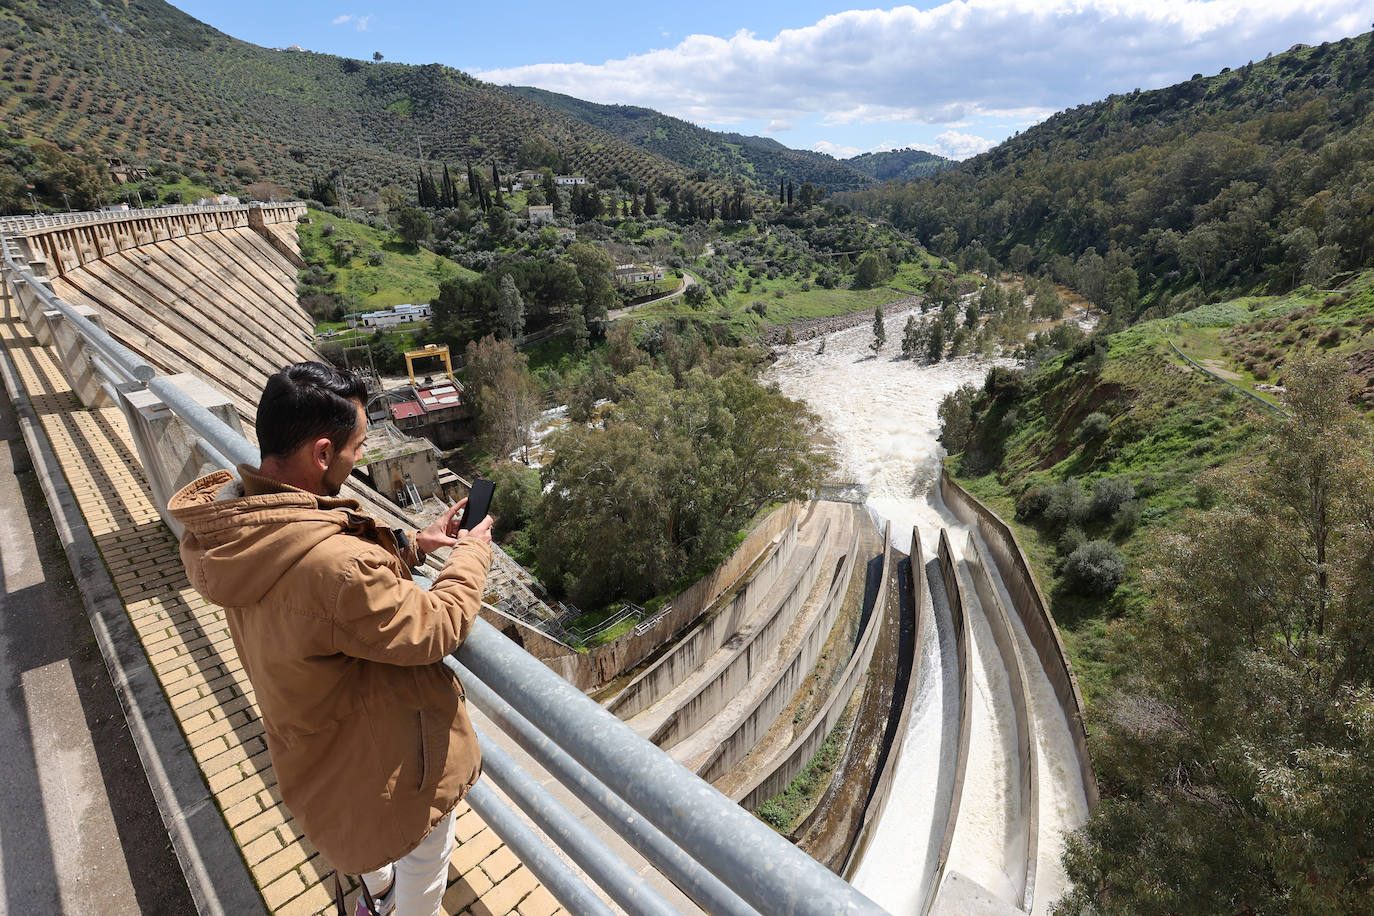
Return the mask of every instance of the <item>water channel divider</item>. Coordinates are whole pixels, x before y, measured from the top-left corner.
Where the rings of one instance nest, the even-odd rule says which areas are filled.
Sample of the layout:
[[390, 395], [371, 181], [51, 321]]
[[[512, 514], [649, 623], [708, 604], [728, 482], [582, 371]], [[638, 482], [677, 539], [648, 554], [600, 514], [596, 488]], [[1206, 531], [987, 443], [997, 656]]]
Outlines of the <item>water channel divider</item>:
[[900, 763], [920, 678], [923, 672], [920, 665], [924, 631], [923, 607], [926, 600], [926, 579], [923, 550], [917, 528], [913, 527], [908, 574], [914, 616], [912, 665], [904, 695], [900, 700], [900, 710], [897, 725], [893, 731], [894, 742], [874, 783], [863, 813], [858, 831], [841, 871], [846, 880], [852, 881], [886, 808]]
[[[819, 749], [847, 706], [861, 677], [867, 670], [882, 627], [892, 555], [891, 544], [891, 522], [884, 527], [879, 584], [864, 632], [860, 634], [853, 654], [840, 679], [821, 708], [804, 730], [778, 758], [770, 770], [757, 776], [738, 796], [741, 806], [755, 811], [765, 800], [782, 791], [802, 770]], [[816, 659], [814, 655], [808, 665], [814, 666]], [[828, 635], [830, 626], [823, 631]]]
[[965, 594], [957, 572], [957, 561], [952, 552], [946, 528], [940, 531], [937, 556], [952, 618], [956, 645], [956, 657], [959, 676], [959, 728], [953, 786], [945, 827], [937, 859], [935, 874], [927, 889], [927, 898], [917, 911], [922, 914], [930, 912], [945, 872], [957, 824], [969, 754], [972, 714], [972, 668], [969, 657], [972, 640], [970, 623], [967, 616]]
[[1018, 815], [1025, 828], [1025, 858], [1019, 907], [1027, 913], [1032, 909], [1038, 853], [1039, 811], [1039, 766], [1038, 747], [1031, 726], [1030, 711], [1031, 701], [1025, 666], [1009, 614], [993, 579], [988, 556], [976, 533], [970, 530], [965, 558], [975, 589], [1007, 673], [1014, 717], [1017, 729]]
[[[807, 602], [819, 575], [833, 520], [829, 517], [824, 520], [818, 540], [788, 579], [778, 574], [770, 585], [784, 584], [785, 590], [773, 607], [751, 632], [743, 633], [739, 624], [727, 641], [743, 636], [716, 672], [679, 702], [649, 740], [667, 750], [685, 740], [708, 722], [749, 685], [752, 675], [767, 663]], [[762, 590], [760, 598], [766, 598], [772, 589]]]
[[1096, 807], [1099, 796], [1098, 785], [1087, 744], [1087, 733], [1081, 693], [1061, 637], [1046, 600], [1031, 570], [1030, 564], [1010, 528], [954, 480], [945, 467], [941, 468], [940, 493], [947, 506], [961, 522], [980, 534], [1011, 598], [1013, 609], [1019, 617], [1052, 687], [1065, 717], [1078, 761], [1081, 781], [1089, 809]]
[[[761, 736], [767, 732], [815, 664], [816, 659], [842, 606], [855, 565], [861, 530], [855, 522], [843, 557], [823, 599], [824, 603], [806, 636], [801, 640], [769, 689], [751, 704], [733, 731], [696, 770], [707, 782], [715, 782], [727, 773], [756, 746]], [[742, 792], [733, 796], [737, 802], [744, 796]], [[820, 640], [814, 639], [819, 628]]]
[[798, 521], [794, 518], [783, 532], [771, 541], [762, 560], [746, 569], [742, 575], [754, 574], [743, 581], [734, 583], [707, 608], [704, 620], [697, 624], [668, 651], [639, 674], [607, 705], [607, 709], [622, 719], [627, 719], [648, 708], [665, 696], [703, 662], [723, 646], [754, 611], [795, 551], [798, 534]]

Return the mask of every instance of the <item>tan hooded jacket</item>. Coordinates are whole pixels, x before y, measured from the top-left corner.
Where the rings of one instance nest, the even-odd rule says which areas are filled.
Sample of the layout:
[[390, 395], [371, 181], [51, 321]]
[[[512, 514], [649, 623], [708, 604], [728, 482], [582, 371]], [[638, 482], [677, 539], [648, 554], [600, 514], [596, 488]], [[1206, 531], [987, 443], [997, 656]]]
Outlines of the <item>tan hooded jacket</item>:
[[242, 482], [224, 470], [194, 481], [174, 496], [168, 508], [185, 527], [180, 552], [193, 587], [224, 609], [238, 654], [255, 692], [283, 802], [297, 818], [306, 836], [338, 870], [353, 874], [377, 869], [411, 851], [454, 806], [480, 775], [480, 754], [459, 682], [440, 660], [464, 641], [478, 612], [492, 553], [486, 544], [469, 538], [459, 542], [430, 592], [413, 583], [393, 532], [360, 513], [356, 500], [317, 496], [259, 476], [252, 467], [239, 466]]

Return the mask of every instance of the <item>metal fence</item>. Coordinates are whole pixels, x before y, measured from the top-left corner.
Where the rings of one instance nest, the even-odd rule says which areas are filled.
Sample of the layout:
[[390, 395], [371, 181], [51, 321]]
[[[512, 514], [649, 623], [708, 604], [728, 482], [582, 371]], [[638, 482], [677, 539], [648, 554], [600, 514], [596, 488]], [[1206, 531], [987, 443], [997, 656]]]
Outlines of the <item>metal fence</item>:
[[[709, 914], [879, 914], [879, 907], [631, 729], [479, 618], [467, 640], [446, 663], [461, 676], [472, 702], [591, 811]], [[579, 913], [612, 913], [588, 880], [629, 914], [669, 914], [675, 909], [573, 813], [547, 793], [498, 743], [481, 734], [486, 773], [518, 810], [519, 814], [482, 781], [474, 786], [467, 799], [478, 813], [567, 909]], [[2, 245], [5, 294], [25, 316], [42, 315], [50, 337], [78, 346], [79, 354], [63, 352], [64, 363], [77, 357], [98, 376], [98, 390], [123, 409], [132, 427], [141, 421], [129, 397], [155, 395], [161, 416], [174, 415], [179, 440], [189, 442], [203, 464], [232, 469], [235, 463], [257, 464], [258, 448], [175, 381], [162, 376], [76, 308], [60, 300], [13, 256], [9, 245]], [[148, 449], [139, 450], [149, 481], [168, 478], [169, 468], [149, 466]], [[527, 822], [527, 818], [556, 844], [557, 854]]]

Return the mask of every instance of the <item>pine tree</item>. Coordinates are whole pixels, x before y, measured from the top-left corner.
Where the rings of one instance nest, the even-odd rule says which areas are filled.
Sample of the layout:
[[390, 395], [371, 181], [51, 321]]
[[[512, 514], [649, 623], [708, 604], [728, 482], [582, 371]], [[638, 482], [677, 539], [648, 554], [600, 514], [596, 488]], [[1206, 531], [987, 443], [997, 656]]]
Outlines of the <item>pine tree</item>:
[[945, 336], [943, 326], [940, 321], [934, 321], [930, 329], [927, 348], [927, 357], [930, 362], [938, 362], [944, 357], [945, 343]]
[[901, 351], [903, 358], [912, 359], [916, 356], [919, 348], [919, 331], [914, 315], [909, 315], [904, 326], [901, 345]]
[[785, 203], [786, 197], [786, 180], [780, 177], [779, 196], [779, 205]]
[[790, 207], [793, 203], [793, 194], [794, 190], [793, 183], [790, 179], [787, 183], [786, 203]]
[[653, 216], [657, 214], [658, 210], [657, 202], [652, 188], [646, 186], [644, 193], [643, 211], [645, 216]]
[[498, 337], [518, 340], [523, 332], [525, 322], [524, 303], [519, 291], [511, 275], [506, 273], [502, 278], [499, 287], [497, 301], [497, 325]]
[[480, 198], [479, 188], [470, 162], [466, 164], [466, 168], [470, 195], [476, 199]]
[[873, 339], [869, 346], [876, 356], [884, 345], [886, 340], [886, 335], [884, 321], [884, 315], [882, 305], [875, 306], [873, 326]]

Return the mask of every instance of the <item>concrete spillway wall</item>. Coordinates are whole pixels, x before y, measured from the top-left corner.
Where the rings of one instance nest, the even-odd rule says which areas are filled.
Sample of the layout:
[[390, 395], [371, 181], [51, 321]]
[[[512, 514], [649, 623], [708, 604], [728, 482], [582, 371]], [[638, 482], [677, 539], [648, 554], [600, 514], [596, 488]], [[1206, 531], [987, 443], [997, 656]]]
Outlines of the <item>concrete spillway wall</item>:
[[764, 551], [769, 550], [774, 539], [796, 521], [800, 512], [800, 504], [790, 503], [773, 512], [761, 522], [727, 560], [672, 600], [671, 610], [643, 634], [631, 631], [608, 643], [583, 653], [569, 652], [566, 646], [523, 624], [509, 621], [505, 624], [523, 648], [584, 692], [602, 686], [644, 661], [697, 621], [721, 594], [732, 592], [740, 583], [741, 577], [755, 565]]
[[972, 649], [972, 635], [964, 589], [957, 572], [957, 561], [953, 554], [946, 530], [941, 528], [937, 558], [954, 628], [958, 674], [959, 729], [950, 805], [937, 858], [936, 870], [928, 889], [929, 896], [920, 909], [921, 913], [928, 912], [941, 883], [954, 838], [967, 770], [972, 726], [972, 712], [973, 674], [969, 656]]
[[940, 480], [941, 495], [948, 506], [960, 520], [981, 535], [1011, 597], [1013, 609], [1019, 617], [1044, 669], [1068, 724], [1079, 766], [1083, 789], [1090, 809], [1097, 804], [1099, 791], [1088, 748], [1081, 693], [1049, 606], [1033, 576], [1029, 563], [1009, 527], [967, 492], [942, 468]]
[[1030, 720], [1031, 701], [1025, 666], [1007, 610], [990, 572], [990, 560], [975, 534], [970, 531], [964, 559], [971, 573], [975, 589], [1007, 673], [1014, 720], [1017, 731], [1018, 794], [1019, 808], [1014, 822], [1020, 824], [1024, 831], [1025, 862], [1022, 876], [1020, 908], [1028, 913], [1032, 909], [1038, 853], [1039, 815], [1039, 760]]
[[[732, 732], [697, 771], [708, 781], [715, 782], [728, 772], [756, 746], [759, 740], [769, 729], [813, 668], [821, 650], [828, 639], [835, 620], [843, 607], [850, 580], [854, 572], [861, 531], [856, 523], [853, 528], [843, 557], [806, 632], [768, 690], [751, 705]], [[734, 796], [737, 801], [750, 791], [748, 787]]]
[[[765, 609], [764, 620], [742, 637], [730, 656], [713, 676], [685, 698], [652, 735], [650, 739], [664, 749], [673, 747], [705, 724], [745, 687], [753, 676], [773, 655], [804, 605], [818, 577], [833, 519], [827, 518], [817, 540], [786, 578], [781, 579], [783, 591], [771, 609]], [[763, 589], [758, 594], [765, 595], [770, 589]], [[733, 633], [740, 634], [737, 626]]]
[[317, 357], [313, 345], [313, 323], [296, 302], [295, 220], [306, 211], [303, 204], [203, 208], [96, 215], [80, 223], [35, 226], [15, 240], [34, 275], [43, 277], [61, 299], [87, 312], [118, 340], [164, 375], [185, 373], [202, 376], [230, 400], [240, 416], [250, 424], [264, 379], [283, 365]]
[[667, 652], [632, 680], [606, 708], [620, 718], [627, 719], [657, 702], [722, 647], [754, 613], [793, 556], [796, 547], [798, 526], [795, 518], [769, 546], [765, 557], [748, 580], [717, 600], [724, 606], [710, 608], [708, 617], [692, 629]]
[[[894, 561], [891, 545], [891, 522], [884, 525], [884, 533], [879, 585], [864, 629], [859, 636], [853, 655], [825, 704], [800, 735], [779, 757], [774, 765], [743, 789], [735, 799], [746, 809], [754, 810], [767, 799], [781, 792], [802, 770], [817, 752], [853, 697], [863, 675], [867, 672], [884, 621], [890, 568]], [[815, 665], [814, 656], [809, 664]]]
[[49, 265], [49, 276], [61, 276], [92, 261], [100, 260], [120, 251], [148, 246], [167, 240], [232, 229], [252, 229], [265, 232], [267, 227], [285, 223], [293, 224], [307, 212], [304, 203], [284, 203], [236, 207], [217, 207], [170, 213], [134, 211], [110, 215], [97, 221], [78, 225], [60, 225], [30, 231], [24, 235], [29, 249], [25, 254], [31, 267], [41, 260]]
[[912, 547], [907, 569], [909, 577], [912, 610], [914, 617], [912, 665], [904, 695], [895, 699], [894, 706], [899, 706], [900, 710], [895, 728], [890, 733], [895, 737], [881, 768], [877, 775], [865, 807], [857, 833], [841, 871], [846, 880], [853, 880], [854, 873], [867, 849], [877, 825], [881, 820], [891, 793], [910, 721], [920, 675], [920, 659], [924, 636], [922, 608], [926, 599], [925, 563], [918, 530], [913, 527], [911, 541]]

